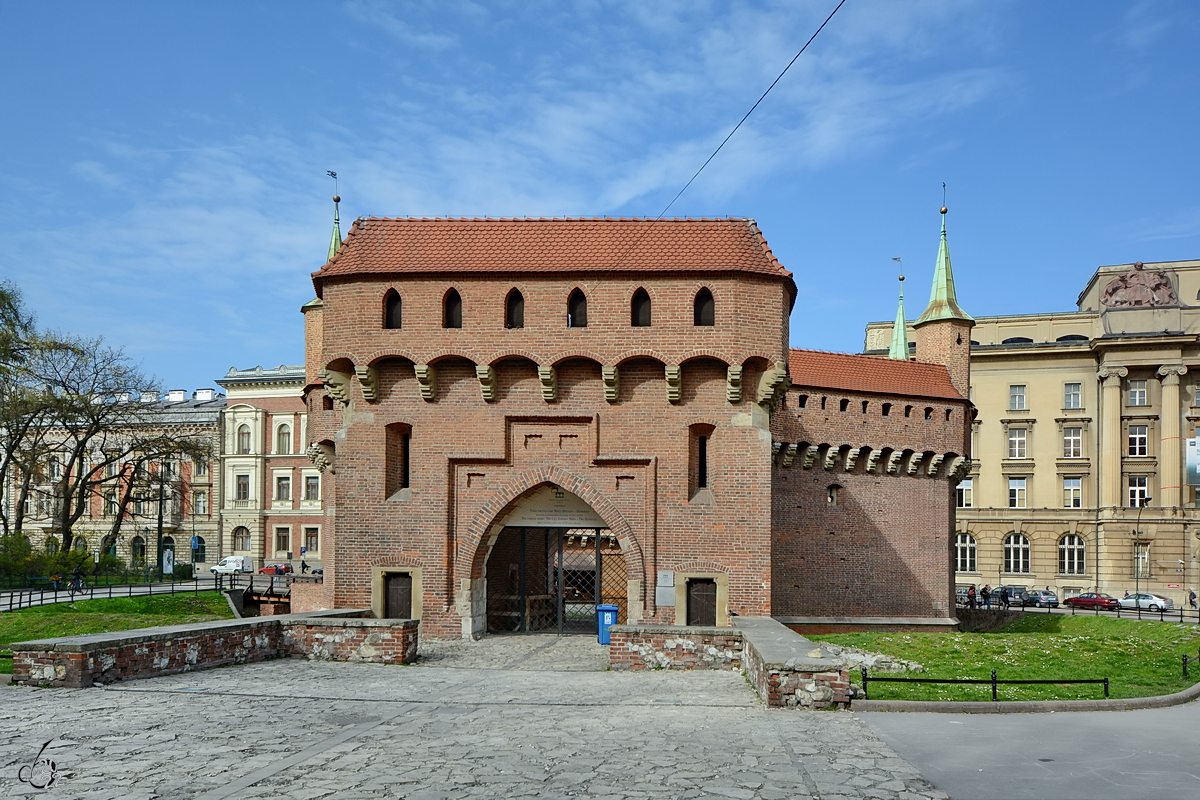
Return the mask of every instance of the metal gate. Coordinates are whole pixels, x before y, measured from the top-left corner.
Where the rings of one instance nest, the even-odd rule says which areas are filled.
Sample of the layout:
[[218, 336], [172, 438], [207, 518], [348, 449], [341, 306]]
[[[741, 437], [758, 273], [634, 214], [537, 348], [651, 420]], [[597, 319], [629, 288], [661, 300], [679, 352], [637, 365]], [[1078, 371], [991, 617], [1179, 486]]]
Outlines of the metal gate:
[[627, 617], [627, 583], [625, 563], [617, 538], [607, 529], [506, 527], [500, 533], [487, 561], [487, 603], [488, 631], [496, 633], [519, 632], [596, 633], [596, 605], [611, 604], [618, 606], [618, 623], [624, 623]]

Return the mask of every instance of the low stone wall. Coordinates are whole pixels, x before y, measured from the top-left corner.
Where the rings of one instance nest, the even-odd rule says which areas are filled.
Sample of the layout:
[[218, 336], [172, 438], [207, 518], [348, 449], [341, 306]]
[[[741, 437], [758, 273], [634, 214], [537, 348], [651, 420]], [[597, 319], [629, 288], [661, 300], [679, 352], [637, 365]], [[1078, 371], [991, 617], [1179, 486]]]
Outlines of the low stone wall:
[[609, 658], [611, 669], [618, 670], [659, 669], [741, 669], [743, 660], [743, 637], [737, 630], [727, 627], [709, 627], [646, 625], [619, 625], [610, 627]]
[[416, 658], [418, 621], [412, 620], [379, 620], [354, 617], [365, 611], [333, 611], [211, 622], [13, 643], [13, 683], [79, 688], [120, 681], [298, 655], [312, 659], [404, 663]]
[[851, 701], [849, 672], [842, 661], [823, 650], [821, 646], [800, 636], [776, 620], [764, 617], [739, 617], [734, 623], [745, 639], [745, 664], [747, 677], [768, 706], [806, 709], [835, 708], [849, 708]]

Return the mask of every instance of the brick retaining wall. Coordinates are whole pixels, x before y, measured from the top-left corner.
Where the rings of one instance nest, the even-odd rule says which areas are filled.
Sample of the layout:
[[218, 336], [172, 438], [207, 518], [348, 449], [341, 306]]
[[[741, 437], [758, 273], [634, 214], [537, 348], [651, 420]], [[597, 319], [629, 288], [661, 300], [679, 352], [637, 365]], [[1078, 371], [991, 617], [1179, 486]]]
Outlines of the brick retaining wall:
[[83, 688], [99, 684], [278, 658], [298, 654], [314, 660], [366, 661], [384, 663], [406, 663], [416, 658], [418, 620], [381, 620], [349, 617], [362, 611], [286, 615], [202, 623], [33, 641], [13, 644], [13, 683], [75, 688]]
[[662, 669], [741, 669], [743, 657], [743, 638], [740, 632], [728, 627], [709, 627], [621, 625], [610, 627], [609, 660], [613, 670]]

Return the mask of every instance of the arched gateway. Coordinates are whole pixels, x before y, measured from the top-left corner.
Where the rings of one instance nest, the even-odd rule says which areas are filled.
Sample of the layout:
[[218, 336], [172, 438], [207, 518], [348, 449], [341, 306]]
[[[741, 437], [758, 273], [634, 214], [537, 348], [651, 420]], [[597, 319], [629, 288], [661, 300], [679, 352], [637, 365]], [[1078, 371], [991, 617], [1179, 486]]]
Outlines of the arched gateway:
[[492, 526], [485, 566], [487, 633], [595, 633], [597, 605], [610, 603], [618, 608], [618, 622], [625, 623], [628, 612], [628, 572], [619, 539], [600, 515], [580, 497], [554, 484], [545, 484], [518, 500]]

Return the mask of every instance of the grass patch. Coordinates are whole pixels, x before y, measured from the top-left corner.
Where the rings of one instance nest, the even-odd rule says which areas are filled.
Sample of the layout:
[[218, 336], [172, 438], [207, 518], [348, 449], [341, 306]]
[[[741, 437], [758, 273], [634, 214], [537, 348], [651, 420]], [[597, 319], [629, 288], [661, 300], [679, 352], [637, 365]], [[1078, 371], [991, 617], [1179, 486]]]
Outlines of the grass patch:
[[[898, 674], [894, 677], [990, 679], [991, 669], [997, 670], [997, 679], [1086, 679], [1109, 678], [1112, 698], [1130, 698], [1168, 694], [1187, 688], [1200, 679], [1200, 664], [1191, 667], [1192, 680], [1182, 678], [1181, 657], [1185, 652], [1194, 657], [1200, 647], [1199, 625], [1087, 616], [1027, 614], [997, 631], [989, 633], [903, 632], [865, 632], [807, 637], [815, 640], [859, 647], [923, 664], [926, 672], [919, 675]], [[991, 686], [872, 683], [869, 688], [871, 699], [940, 700], [991, 700]], [[1000, 700], [1051, 700], [1103, 698], [1103, 691], [1100, 685], [1048, 685], [1040, 686], [1000, 686], [997, 693]]]
[[[6, 652], [9, 645], [15, 642], [76, 635], [118, 631], [234, 618], [224, 595], [210, 592], [79, 601], [18, 610], [0, 614], [0, 648]], [[12, 659], [0, 659], [0, 674], [12, 672]]]

